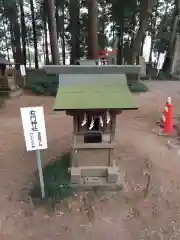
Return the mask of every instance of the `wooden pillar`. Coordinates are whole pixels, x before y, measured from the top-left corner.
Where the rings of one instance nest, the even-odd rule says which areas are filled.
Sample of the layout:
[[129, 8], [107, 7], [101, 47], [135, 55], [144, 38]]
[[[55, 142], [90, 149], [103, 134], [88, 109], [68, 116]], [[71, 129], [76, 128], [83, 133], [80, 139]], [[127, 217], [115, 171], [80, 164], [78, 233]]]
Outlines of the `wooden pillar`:
[[[114, 112], [111, 116], [111, 126], [110, 130], [111, 128], [110, 139], [110, 143], [114, 142], [115, 140], [115, 133], [116, 119], [116, 115]], [[109, 155], [109, 165], [112, 166], [113, 166], [113, 163], [115, 155], [115, 149], [110, 149], [109, 152], [110, 150]]]
[[[78, 130], [78, 118], [75, 114], [73, 117], [73, 145], [74, 145], [76, 141], [76, 137]], [[78, 165], [78, 161], [76, 152], [77, 150], [72, 149], [71, 158], [72, 156], [72, 165], [73, 167], [77, 167]]]

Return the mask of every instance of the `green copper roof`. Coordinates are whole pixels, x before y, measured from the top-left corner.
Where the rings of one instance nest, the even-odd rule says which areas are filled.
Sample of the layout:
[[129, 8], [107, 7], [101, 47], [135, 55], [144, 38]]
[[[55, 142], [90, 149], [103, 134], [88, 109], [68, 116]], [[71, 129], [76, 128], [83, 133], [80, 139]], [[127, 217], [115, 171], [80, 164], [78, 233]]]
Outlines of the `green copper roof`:
[[59, 75], [59, 87], [55, 101], [54, 110], [65, 110], [88, 109], [136, 109], [137, 107], [135, 103], [132, 95], [128, 88], [125, 74], [95, 74], [65, 74]]

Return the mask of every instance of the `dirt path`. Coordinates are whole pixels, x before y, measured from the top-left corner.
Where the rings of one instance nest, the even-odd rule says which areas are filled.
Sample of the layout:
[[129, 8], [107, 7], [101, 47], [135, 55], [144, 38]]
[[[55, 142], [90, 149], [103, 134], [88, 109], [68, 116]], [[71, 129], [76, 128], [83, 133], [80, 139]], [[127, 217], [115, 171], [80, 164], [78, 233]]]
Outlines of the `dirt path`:
[[[28, 191], [32, 184], [33, 175], [36, 169], [35, 157], [33, 153], [26, 153], [25, 148], [21, 124], [19, 108], [23, 106], [43, 105], [45, 113], [48, 141], [48, 150], [43, 152], [43, 164], [67, 151], [71, 142], [72, 120], [63, 113], [59, 114], [54, 114], [51, 109], [53, 104], [53, 98], [45, 97], [24, 96], [8, 101], [4, 109], [0, 110], [1, 117], [0, 124], [0, 239], [25, 240], [53, 240], [65, 238], [68, 240], [73, 239], [120, 239], [133, 240], [180, 239], [180, 209], [179, 205], [180, 191], [180, 158], [176, 150], [167, 148], [167, 143], [168, 139], [157, 136], [155, 131], [156, 127], [155, 122], [159, 117], [167, 97], [171, 95], [173, 99], [173, 105], [176, 113], [180, 112], [179, 106], [180, 98], [179, 89], [180, 83], [176, 82], [148, 82], [151, 92], [135, 96], [140, 107], [139, 111], [124, 113], [117, 118], [117, 133], [116, 137], [118, 141], [117, 162], [123, 177], [125, 172], [127, 176], [127, 192], [116, 193], [108, 193], [106, 197], [99, 198], [94, 206], [94, 218], [90, 225], [85, 214], [77, 211], [79, 202], [79, 195], [73, 201], [73, 208], [72, 212], [67, 211], [63, 208], [61, 209], [62, 213], [53, 213], [42, 207], [34, 209], [28, 202]], [[152, 180], [150, 186], [150, 191], [147, 198], [144, 201], [142, 189], [147, 185], [148, 179], [147, 172], [152, 173]]]

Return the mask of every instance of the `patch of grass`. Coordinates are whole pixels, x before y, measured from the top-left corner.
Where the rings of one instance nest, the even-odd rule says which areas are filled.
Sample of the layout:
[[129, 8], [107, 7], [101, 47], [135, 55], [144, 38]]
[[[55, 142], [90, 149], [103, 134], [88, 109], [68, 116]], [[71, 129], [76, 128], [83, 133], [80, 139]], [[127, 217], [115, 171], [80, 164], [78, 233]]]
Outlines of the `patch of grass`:
[[133, 84], [130, 86], [129, 87], [129, 88], [132, 93], [136, 93], [147, 92], [148, 91], [148, 87], [143, 83], [142, 82], [138, 82], [138, 83]]
[[[69, 153], [64, 155], [47, 165], [43, 170], [44, 181], [45, 187], [46, 199], [50, 199], [54, 201], [59, 201], [69, 197], [73, 196], [74, 189], [70, 187], [70, 174], [68, 171], [69, 166], [70, 168], [71, 162], [70, 154]], [[34, 187], [30, 193], [30, 197], [37, 199], [37, 198], [41, 199], [41, 193], [39, 181], [39, 179], [37, 176], [37, 180], [35, 183]], [[37, 175], [38, 176], [38, 172]]]

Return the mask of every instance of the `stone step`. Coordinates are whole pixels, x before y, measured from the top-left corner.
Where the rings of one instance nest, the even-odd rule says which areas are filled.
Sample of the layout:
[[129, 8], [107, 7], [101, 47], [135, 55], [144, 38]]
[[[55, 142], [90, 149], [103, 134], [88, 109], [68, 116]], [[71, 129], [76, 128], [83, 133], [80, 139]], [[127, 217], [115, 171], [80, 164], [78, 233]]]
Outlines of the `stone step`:
[[118, 167], [100, 166], [82, 166], [80, 167], [73, 167], [69, 169], [71, 173], [71, 180], [72, 184], [85, 184], [85, 186], [87, 182], [94, 186], [98, 185], [102, 185], [104, 184], [100, 181], [102, 180], [107, 182], [107, 184], [116, 184], [118, 181], [119, 183], [120, 175], [118, 171]]

